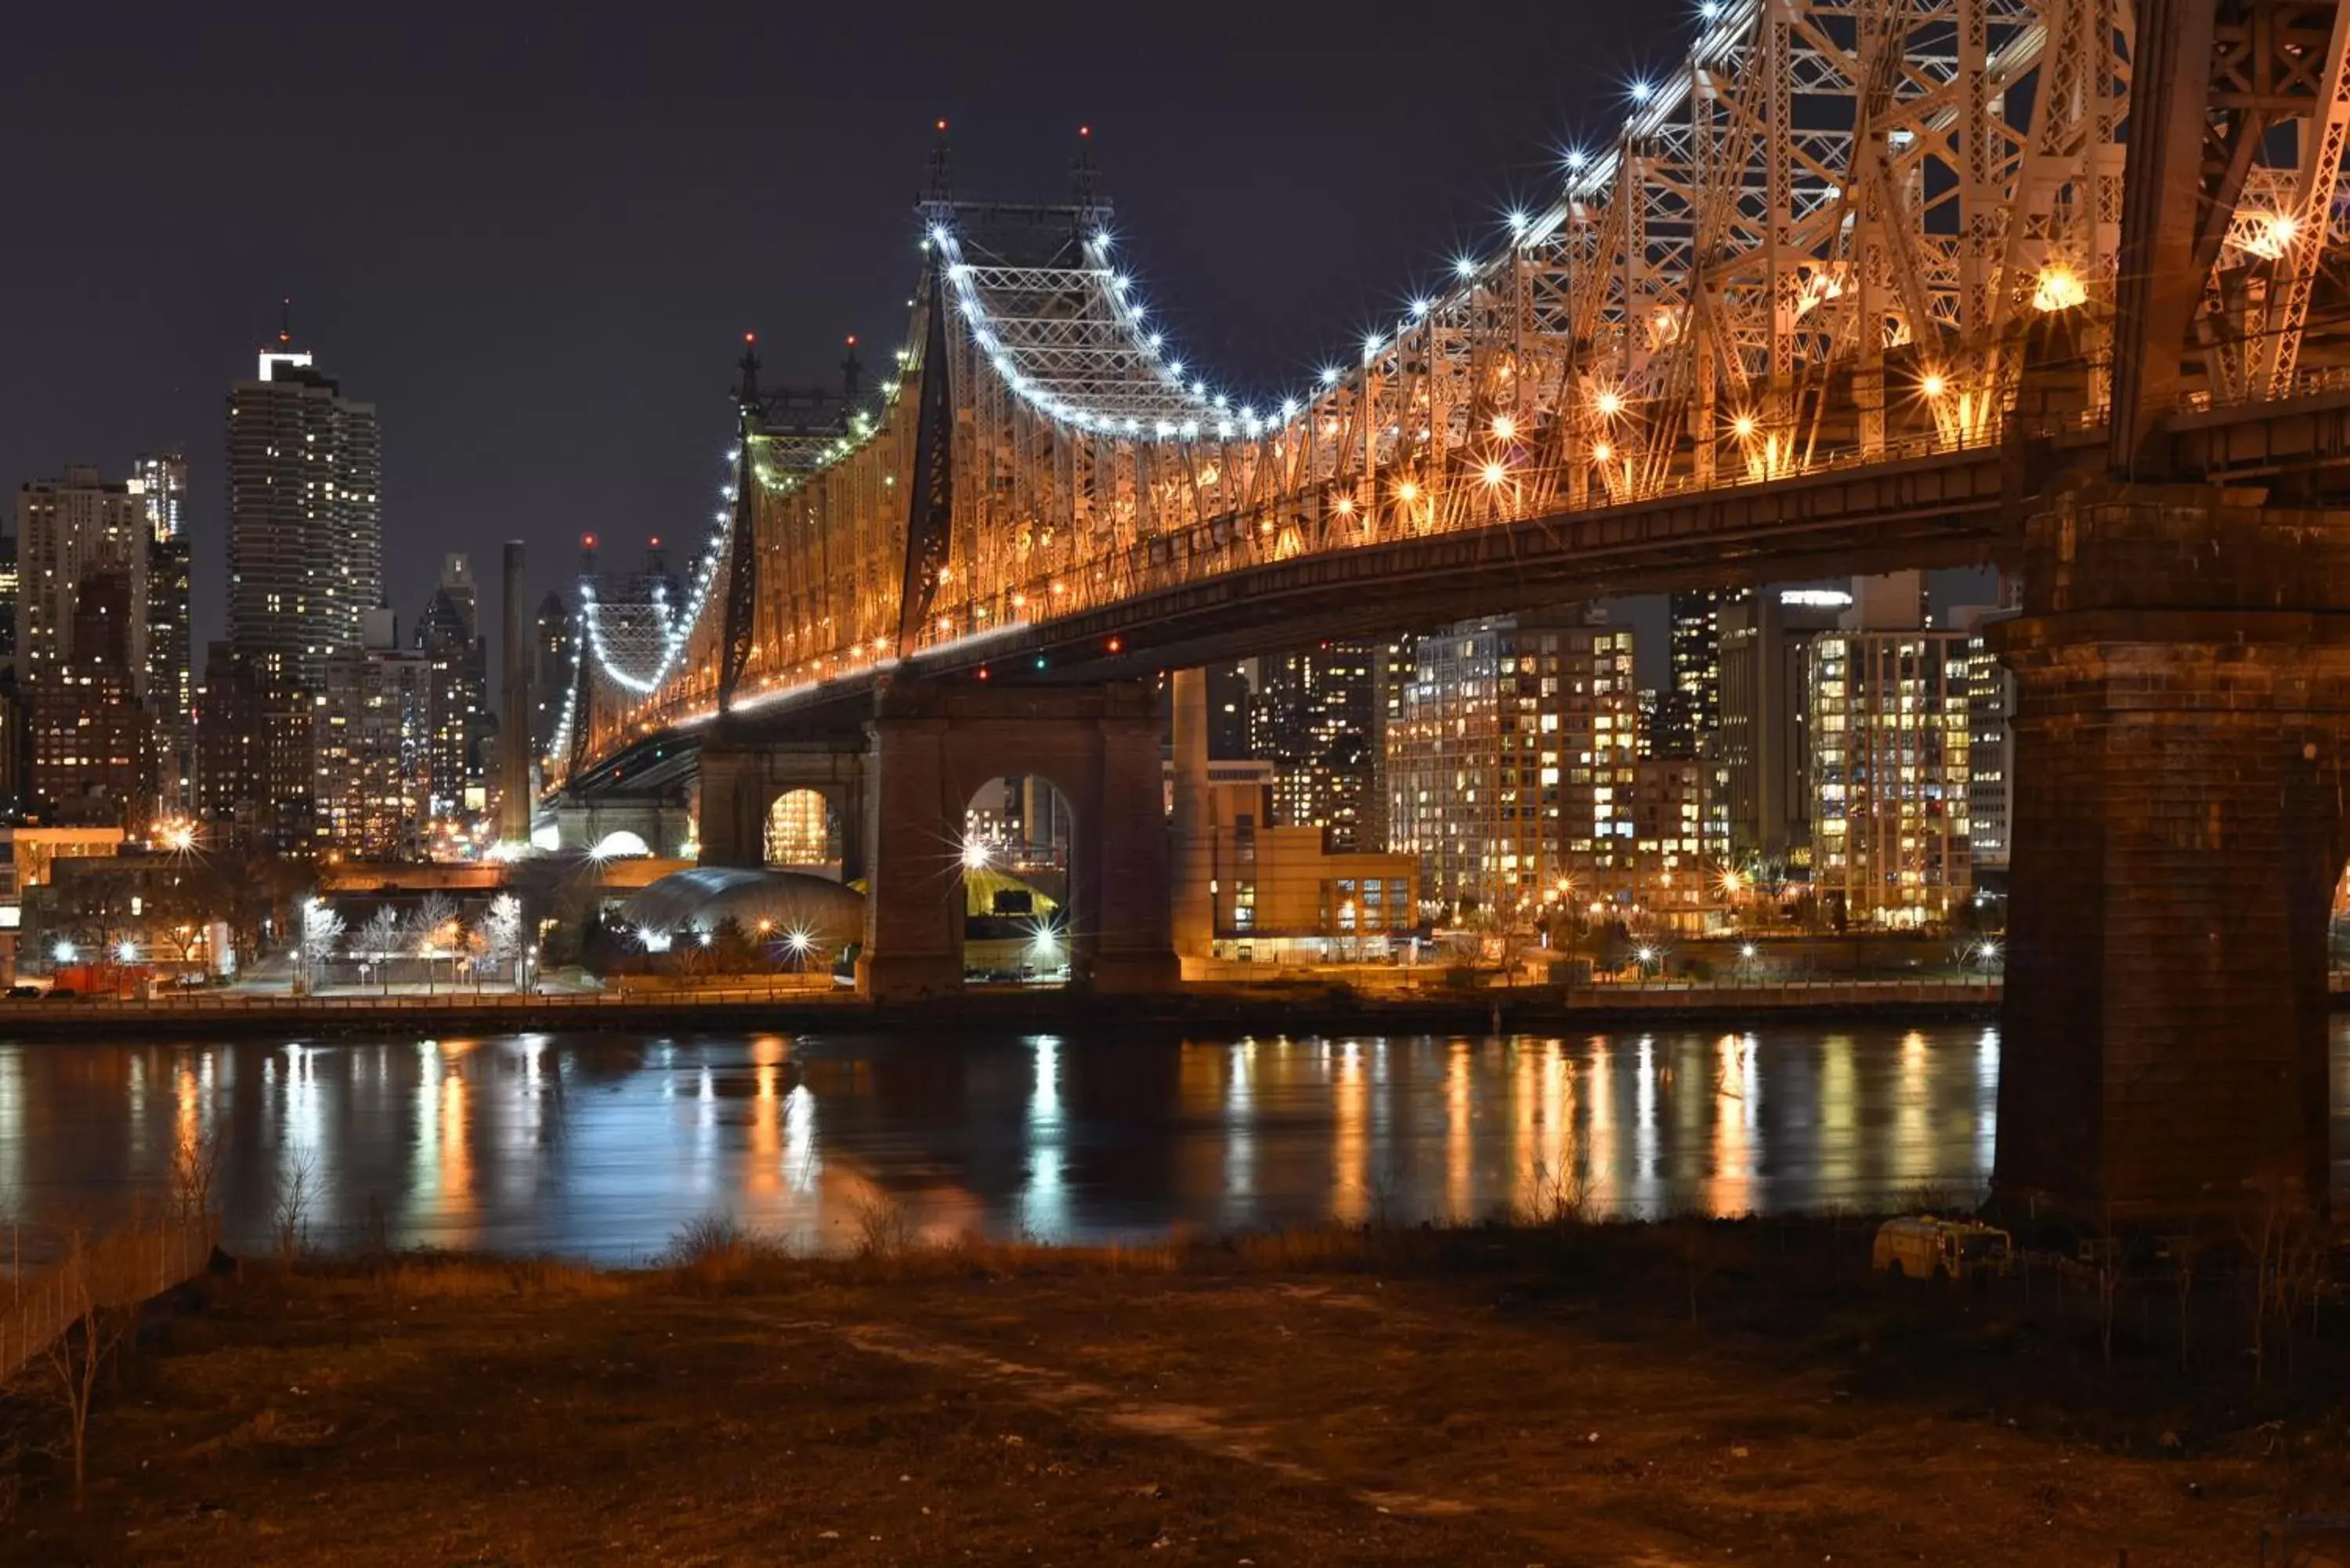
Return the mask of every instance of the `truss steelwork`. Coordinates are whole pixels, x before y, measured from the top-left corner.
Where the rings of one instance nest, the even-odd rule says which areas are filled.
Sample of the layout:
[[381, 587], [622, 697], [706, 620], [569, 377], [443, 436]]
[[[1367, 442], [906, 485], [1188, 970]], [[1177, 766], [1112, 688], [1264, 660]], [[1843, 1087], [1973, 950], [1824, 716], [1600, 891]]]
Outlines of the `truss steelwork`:
[[[1674, 73], [1642, 86], [1617, 137], [1574, 157], [1554, 201], [1513, 220], [1507, 238], [1292, 397], [1241, 400], [1177, 360], [1119, 269], [1104, 208], [923, 203], [925, 271], [896, 369], [871, 411], [820, 442], [754, 432], [747, 443], [758, 587], [728, 707], [742, 711], [924, 649], [966, 643], [1274, 560], [1552, 516], [1580, 507], [1866, 465], [2104, 420], [2114, 398], [2137, 7], [2128, 0], [1733, 0], [1714, 7]], [[2171, 98], [2213, 226], [2168, 339], [2177, 369], [2155, 410], [2285, 395], [2345, 355], [2327, 325], [2340, 317], [2344, 142], [2350, 140], [2349, 28], [2336, 6], [2301, 0], [2140, 0], [2206, 17], [2203, 32], [2161, 24], [2194, 86]], [[651, 691], [612, 677], [646, 669], [597, 650], [587, 753], [598, 757], [658, 727], [696, 723], [717, 711], [722, 619], [697, 599]], [[2130, 307], [2120, 395], [2144, 400], [2146, 312]]]

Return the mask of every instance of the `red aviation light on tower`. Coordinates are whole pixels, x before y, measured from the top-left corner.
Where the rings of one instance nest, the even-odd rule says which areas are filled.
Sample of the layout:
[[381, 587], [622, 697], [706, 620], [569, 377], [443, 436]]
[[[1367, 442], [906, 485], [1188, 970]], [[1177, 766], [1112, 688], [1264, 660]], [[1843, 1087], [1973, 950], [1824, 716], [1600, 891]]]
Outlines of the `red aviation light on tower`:
[[947, 119], [941, 118], [935, 121], [935, 128], [938, 132], [942, 133], [946, 132], [950, 127]]
[[598, 545], [598, 536], [591, 531], [581, 535], [581, 545], [584, 549], [594, 551]]

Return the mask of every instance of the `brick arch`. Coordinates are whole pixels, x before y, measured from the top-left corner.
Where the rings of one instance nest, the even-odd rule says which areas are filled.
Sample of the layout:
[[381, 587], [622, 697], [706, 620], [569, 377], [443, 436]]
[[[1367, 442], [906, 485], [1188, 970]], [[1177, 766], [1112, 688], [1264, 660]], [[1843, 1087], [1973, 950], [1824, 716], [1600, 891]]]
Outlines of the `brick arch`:
[[1063, 689], [1015, 689], [919, 682], [887, 687], [877, 699], [868, 806], [874, 869], [861, 978], [876, 996], [918, 996], [960, 990], [962, 971], [962, 887], [958, 843], [967, 805], [983, 785], [998, 777], [1035, 775], [1050, 781], [1067, 805], [1071, 826], [1068, 895], [1072, 981], [1107, 991], [1155, 989], [1172, 981], [1175, 967], [1169, 931], [1167, 828], [1160, 805], [1163, 727], [1150, 687], [1139, 683]]

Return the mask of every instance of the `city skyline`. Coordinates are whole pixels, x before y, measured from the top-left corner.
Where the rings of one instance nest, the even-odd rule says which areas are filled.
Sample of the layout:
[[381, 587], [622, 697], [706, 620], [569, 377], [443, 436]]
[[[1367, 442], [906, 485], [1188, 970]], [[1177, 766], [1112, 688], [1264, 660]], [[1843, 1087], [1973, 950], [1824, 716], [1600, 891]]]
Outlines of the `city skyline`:
[[[0, 390], [0, 472], [10, 484], [85, 461], [116, 472], [139, 451], [188, 445], [197, 557], [195, 648], [225, 634], [218, 558], [226, 483], [211, 441], [219, 391], [276, 332], [286, 296], [295, 336], [384, 415], [389, 599], [405, 609], [427, 598], [440, 555], [476, 539], [524, 538], [540, 590], [567, 587], [578, 534], [594, 529], [625, 550], [650, 534], [699, 537], [731, 430], [731, 363], [743, 330], [756, 330], [775, 379], [829, 383], [843, 336], [890, 343], [918, 269], [912, 205], [941, 115], [951, 120], [960, 184], [1015, 199], [1063, 200], [1079, 124], [1093, 126], [1102, 188], [1153, 269], [1146, 281], [1177, 332], [1240, 391], [1289, 384], [1440, 272], [1452, 245], [1491, 238], [1512, 203], [1551, 187], [1559, 148], [1606, 125], [1630, 61], [1663, 57], [1692, 19], [1586, 5], [1556, 12], [1556, 36], [1589, 44], [1565, 64], [1504, 59], [1522, 91], [1434, 82], [1427, 125], [1378, 124], [1319, 188], [1201, 178], [1205, 169], [1324, 136], [1387, 59], [1388, 44], [1291, 15], [1259, 19], [1264, 34], [1213, 93], [1128, 110], [1132, 94], [1101, 86], [1138, 60], [1169, 85], [1194, 81], [1201, 59], [1145, 20], [1088, 15], [1082, 26], [1012, 34], [942, 8], [926, 20], [834, 15], [789, 24], [753, 7], [713, 7], [646, 35], [626, 22], [444, 26], [411, 14], [359, 23], [294, 7], [247, 7], [202, 25], [158, 5], [99, 41], [93, 20], [54, 12], [22, 19], [0, 129], [41, 155], [14, 161], [0, 183], [25, 210], [73, 204], [140, 159], [153, 221], [195, 240], [161, 270], [143, 248], [77, 244], [0, 255], [0, 298], [45, 303], [10, 324], [21, 376]], [[859, 73], [903, 26], [962, 40], [908, 73]], [[783, 49], [813, 68], [780, 124], [765, 110], [758, 60]], [[1358, 287], [1334, 298], [1312, 265], [1321, 237], [1345, 228]], [[537, 68], [552, 102], [543, 118], [512, 114], [504, 84]], [[1002, 96], [972, 103], [960, 61], [992, 60]], [[1324, 67], [1300, 76], [1280, 65], [1287, 40]]]

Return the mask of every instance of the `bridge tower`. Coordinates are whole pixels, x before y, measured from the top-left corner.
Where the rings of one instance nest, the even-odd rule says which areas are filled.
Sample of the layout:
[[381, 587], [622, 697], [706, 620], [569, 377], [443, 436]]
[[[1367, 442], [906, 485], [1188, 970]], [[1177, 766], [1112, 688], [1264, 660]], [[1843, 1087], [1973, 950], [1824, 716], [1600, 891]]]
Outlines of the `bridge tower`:
[[[2017, 678], [2012, 879], [1995, 1189], [2002, 1204], [2116, 1223], [2210, 1220], [2267, 1198], [2322, 1209], [2328, 1178], [2326, 933], [2331, 899], [2346, 855], [2345, 753], [2350, 750], [2350, 512], [2294, 507], [2265, 490], [2188, 483], [2157, 422], [2178, 408], [2192, 359], [2217, 386], [2277, 349], [2324, 237], [2350, 99], [2337, 7], [2258, 0], [2140, 0], [2124, 188], [2107, 472], [2067, 475], [2022, 509], [2023, 617], [1998, 628], [1998, 651]], [[2303, 142], [2296, 224], [2306, 224], [2273, 305], [2230, 343], [2229, 319], [2203, 298], [2254, 145], [2293, 117]]]

